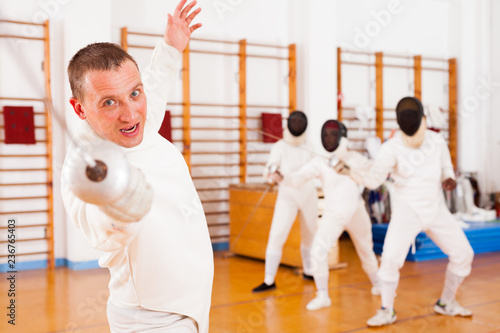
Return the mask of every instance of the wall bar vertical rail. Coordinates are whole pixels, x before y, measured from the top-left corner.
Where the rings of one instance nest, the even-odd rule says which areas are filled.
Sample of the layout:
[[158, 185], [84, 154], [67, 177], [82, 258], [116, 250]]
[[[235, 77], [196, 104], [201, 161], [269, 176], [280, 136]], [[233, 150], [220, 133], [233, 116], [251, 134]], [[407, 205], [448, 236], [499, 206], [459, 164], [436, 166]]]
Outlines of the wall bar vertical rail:
[[[49, 112], [49, 109], [45, 103], [45, 116], [47, 132], [46, 131], [47, 145], [47, 180], [48, 202], [48, 223], [46, 231], [46, 235], [48, 243], [48, 260], [47, 264], [49, 269], [55, 269], [54, 239], [53, 212], [53, 168], [52, 163], [53, 159], [52, 146], [52, 116]], [[45, 84], [45, 94], [50, 103], [52, 104], [50, 66], [50, 52], [49, 29], [49, 22], [47, 19], [44, 23], [44, 60], [43, 65]]]
[[126, 51], [128, 51], [128, 31], [127, 27], [122, 27], [121, 30], [121, 47]]
[[290, 44], [288, 48], [289, 52], [289, 103], [290, 113], [295, 110], [296, 110], [297, 106], [297, 98], [296, 75], [296, 44]]
[[383, 90], [383, 53], [378, 51], [375, 55], [376, 59], [375, 61], [376, 79], [376, 108], [375, 106], [376, 112], [376, 136], [380, 138], [381, 142], [385, 141], [384, 140], [384, 133], [383, 125], [384, 119]]
[[244, 183], [246, 181], [247, 165], [247, 118], [246, 83], [246, 46], [247, 42], [244, 39], [239, 41], [239, 97], [240, 111], [239, 115], [240, 137], [240, 170], [239, 179], [240, 183]]
[[183, 53], [183, 65], [182, 69], [183, 89], [183, 153], [187, 166], [191, 172], [191, 139], [190, 110], [191, 106], [190, 101], [190, 65], [189, 61], [190, 49], [188, 44]]
[[[339, 98], [338, 94], [342, 92], [342, 60], [341, 58], [342, 54], [342, 50], [339, 46], [337, 49], [337, 92], [335, 92], [337, 99]], [[341, 122], [343, 118], [343, 114], [342, 101], [341, 100], [336, 104], [338, 105], [337, 114], [337, 119]]]
[[457, 63], [455, 58], [448, 59], [449, 73], [449, 125], [449, 146], [451, 158], [453, 164], [456, 170], [457, 168], [457, 104]]
[[415, 56], [414, 57], [414, 96], [419, 99], [422, 100], [422, 76], [421, 78], [422, 72], [422, 66], [421, 61], [422, 63], [422, 57], [419, 55]]

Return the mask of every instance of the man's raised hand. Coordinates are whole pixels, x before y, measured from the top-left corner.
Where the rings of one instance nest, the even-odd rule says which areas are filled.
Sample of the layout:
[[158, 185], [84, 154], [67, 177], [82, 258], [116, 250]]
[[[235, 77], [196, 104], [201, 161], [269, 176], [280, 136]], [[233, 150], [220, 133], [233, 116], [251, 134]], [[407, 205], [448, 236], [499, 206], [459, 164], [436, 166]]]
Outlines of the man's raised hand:
[[164, 34], [164, 42], [175, 48], [181, 52], [183, 52], [189, 41], [192, 32], [201, 27], [202, 23], [198, 23], [191, 26], [190, 25], [193, 20], [200, 12], [201, 8], [199, 7], [191, 13], [189, 13], [196, 4], [196, 0], [191, 2], [185, 7], [184, 6], [187, 0], [181, 0], [174, 11], [173, 15], [168, 14], [168, 22]]

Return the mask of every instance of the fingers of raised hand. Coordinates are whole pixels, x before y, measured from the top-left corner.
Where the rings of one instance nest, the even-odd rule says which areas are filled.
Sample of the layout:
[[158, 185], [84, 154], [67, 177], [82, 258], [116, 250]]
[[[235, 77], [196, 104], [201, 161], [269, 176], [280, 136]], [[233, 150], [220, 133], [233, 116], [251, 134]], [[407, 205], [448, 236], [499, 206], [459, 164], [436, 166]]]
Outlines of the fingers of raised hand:
[[197, 3], [196, 0], [191, 2], [181, 11], [180, 16], [181, 19], [186, 19], [186, 18], [191, 10], [196, 4]]
[[197, 14], [201, 12], [201, 7], [198, 8], [186, 18], [187, 25], [188, 24], [190, 24], [194, 18], [195, 18]]
[[202, 26], [202, 25], [203, 24], [199, 23], [197, 24], [196, 24], [189, 28], [191, 33]]
[[181, 0], [176, 7], [174, 11], [174, 12], [173, 16], [177, 17], [180, 16], [182, 9], [184, 6], [187, 0]]

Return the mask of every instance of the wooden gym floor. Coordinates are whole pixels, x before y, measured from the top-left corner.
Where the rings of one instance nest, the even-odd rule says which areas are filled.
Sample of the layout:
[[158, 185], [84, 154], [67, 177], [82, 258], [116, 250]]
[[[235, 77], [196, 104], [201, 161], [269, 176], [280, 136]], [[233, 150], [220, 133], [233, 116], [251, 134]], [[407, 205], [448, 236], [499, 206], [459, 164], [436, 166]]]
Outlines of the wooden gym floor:
[[[400, 283], [395, 304], [398, 320], [394, 325], [378, 329], [366, 328], [366, 320], [375, 313], [380, 304], [380, 297], [370, 295], [370, 286], [349, 239], [340, 239], [340, 261], [348, 263], [348, 267], [331, 271], [329, 284], [332, 307], [312, 312], [305, 310], [306, 303], [314, 297], [315, 288], [312, 282], [304, 280], [291, 268], [281, 266], [276, 281], [278, 290], [259, 294], [252, 294], [251, 289], [263, 281], [264, 262], [231, 255], [226, 252], [215, 252], [215, 268], [210, 329], [210, 333], [254, 333], [273, 332], [281, 333], [368, 332], [462, 332], [487, 333], [500, 332], [500, 252], [476, 255], [471, 276], [465, 280], [458, 294], [458, 300], [474, 312], [473, 318], [452, 318], [433, 314], [432, 307], [441, 291], [447, 260], [437, 260], [418, 263], [406, 262], [402, 270]], [[72, 271], [66, 268], [57, 268], [53, 273], [43, 270], [18, 272], [16, 283], [16, 326], [7, 324], [8, 288], [7, 273], [0, 274], [0, 332], [71, 332], [86, 333], [109, 332], [106, 316], [107, 287], [109, 272], [103, 269]]]

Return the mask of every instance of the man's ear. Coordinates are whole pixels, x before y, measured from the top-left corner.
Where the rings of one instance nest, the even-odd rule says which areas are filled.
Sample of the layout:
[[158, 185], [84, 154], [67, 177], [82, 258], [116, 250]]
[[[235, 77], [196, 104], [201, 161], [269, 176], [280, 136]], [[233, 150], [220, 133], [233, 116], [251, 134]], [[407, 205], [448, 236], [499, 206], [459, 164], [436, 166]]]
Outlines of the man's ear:
[[78, 117], [83, 120], [86, 119], [86, 115], [85, 115], [83, 107], [81, 103], [77, 98], [73, 97], [71, 97], [69, 101]]

